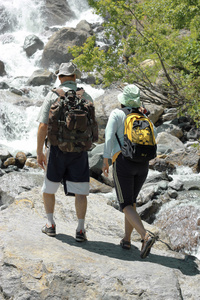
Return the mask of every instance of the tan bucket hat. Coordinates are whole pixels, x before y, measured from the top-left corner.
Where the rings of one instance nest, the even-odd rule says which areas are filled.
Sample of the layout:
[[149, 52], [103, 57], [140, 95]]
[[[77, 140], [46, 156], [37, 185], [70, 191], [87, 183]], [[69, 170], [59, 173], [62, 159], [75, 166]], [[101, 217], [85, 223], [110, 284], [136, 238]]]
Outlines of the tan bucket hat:
[[70, 62], [66, 63], [62, 63], [59, 67], [59, 69], [54, 73], [58, 76], [60, 75], [64, 75], [68, 76], [73, 75], [75, 74], [77, 79], [80, 79], [82, 74], [81, 73], [80, 71], [74, 63]]

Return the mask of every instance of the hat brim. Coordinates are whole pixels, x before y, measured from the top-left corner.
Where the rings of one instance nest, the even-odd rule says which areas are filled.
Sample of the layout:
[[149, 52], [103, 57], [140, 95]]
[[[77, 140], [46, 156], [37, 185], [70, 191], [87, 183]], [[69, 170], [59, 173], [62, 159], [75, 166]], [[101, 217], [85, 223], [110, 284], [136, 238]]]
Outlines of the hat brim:
[[60, 72], [58, 69], [55, 73], [57, 76], [62, 75], [68, 76], [75, 75], [76, 75], [76, 78], [79, 79], [80, 79], [82, 74], [77, 68], [76, 71], [73, 73], [69, 73], [62, 71], [64, 72]]
[[125, 105], [125, 103], [123, 93], [120, 93], [118, 96], [118, 100], [121, 104]]
[[141, 106], [140, 101], [140, 97], [137, 97], [133, 99], [128, 99], [130, 100], [125, 99], [123, 93], [120, 93], [118, 96], [118, 101], [123, 105], [127, 107], [137, 108]]

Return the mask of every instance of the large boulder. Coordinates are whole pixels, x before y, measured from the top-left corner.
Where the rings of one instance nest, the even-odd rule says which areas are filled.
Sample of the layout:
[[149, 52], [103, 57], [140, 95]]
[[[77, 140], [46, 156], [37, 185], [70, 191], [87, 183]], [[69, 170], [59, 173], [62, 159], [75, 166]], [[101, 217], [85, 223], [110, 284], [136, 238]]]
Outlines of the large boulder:
[[91, 26], [90, 23], [89, 24], [86, 20], [82, 20], [77, 24], [76, 29], [79, 30], [83, 30], [89, 33], [89, 34], [93, 34], [93, 31]]
[[54, 82], [56, 81], [56, 75], [49, 71], [49, 70], [40, 69], [35, 71], [34, 72], [31, 76], [27, 82], [27, 85], [39, 86], [42, 85], [50, 85]]
[[73, 11], [71, 10], [69, 5], [67, 1], [65, 0], [45, 0], [45, 4], [43, 8], [43, 16], [45, 20], [45, 24], [48, 26], [63, 25], [68, 21], [73, 18], [75, 18], [75, 15]]
[[189, 146], [184, 149], [178, 149], [167, 156], [165, 160], [168, 163], [177, 165], [181, 166], [187, 166], [191, 168], [192, 168], [193, 172], [198, 173], [199, 173], [200, 159], [200, 151], [198, 148], [198, 147]]
[[180, 150], [180, 149], [184, 150], [184, 144], [176, 137], [166, 132], [162, 132], [160, 133], [159, 133], [156, 140], [157, 142], [158, 149], [158, 153], [168, 153], [172, 152], [176, 150]]
[[159, 120], [163, 113], [164, 109], [161, 105], [159, 105], [148, 103], [150, 104], [145, 104], [146, 110], [147, 108], [150, 112], [149, 116], [148, 116], [153, 123], [154, 124], [156, 124]]
[[4, 62], [0, 60], [0, 76], [2, 76], [6, 75], [5, 67]]
[[110, 90], [106, 90], [104, 94], [100, 96], [95, 99], [95, 112], [98, 124], [99, 130], [99, 142], [104, 142], [104, 131], [110, 114], [112, 110], [116, 108], [120, 108], [120, 104], [117, 99], [117, 97], [120, 92], [119, 90], [115, 89], [108, 89]]
[[[120, 108], [120, 103], [117, 98], [117, 96], [122, 92], [118, 89], [111, 88], [111, 89], [106, 90], [104, 94], [100, 96], [95, 99], [95, 112], [99, 127], [99, 142], [104, 142], [104, 131], [110, 114], [112, 110], [116, 108]], [[164, 109], [163, 107], [155, 104], [150, 103], [146, 103], [145, 106], [150, 112], [149, 119], [155, 124], [163, 113]]]
[[64, 27], [53, 35], [48, 42], [44, 48], [44, 49], [41, 61], [42, 66], [47, 67], [53, 64], [61, 64], [61, 63], [70, 61], [73, 57], [71, 53], [68, 52], [68, 48], [76, 45], [77, 46], [82, 46], [85, 42], [89, 36], [89, 34], [87, 31], [79, 30], [72, 28], [68, 28]]
[[185, 251], [191, 251], [197, 247], [199, 241], [200, 235], [198, 228], [198, 218], [200, 213], [199, 209], [193, 206], [178, 206], [177, 203], [179, 201], [175, 201], [174, 206], [170, 207], [170, 209], [162, 211], [158, 214], [155, 223], [155, 225], [168, 232], [174, 250]]
[[25, 39], [23, 48], [29, 58], [31, 56], [38, 50], [42, 50], [44, 46], [44, 43], [35, 35], [28, 35]]
[[157, 128], [157, 133], [165, 132], [170, 134], [180, 139], [183, 135], [183, 132], [181, 128], [172, 124], [168, 124], [167, 122], [165, 123], [164, 123]]

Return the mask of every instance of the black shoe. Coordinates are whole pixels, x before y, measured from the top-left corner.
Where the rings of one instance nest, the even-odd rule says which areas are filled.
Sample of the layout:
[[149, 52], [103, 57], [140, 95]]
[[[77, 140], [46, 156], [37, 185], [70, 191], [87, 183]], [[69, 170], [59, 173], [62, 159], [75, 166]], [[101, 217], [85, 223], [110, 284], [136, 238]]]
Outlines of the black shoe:
[[120, 242], [120, 246], [124, 249], [129, 250], [131, 249], [131, 242], [127, 241], [123, 241], [125, 240], [123, 238]]
[[48, 236], [52, 236], [52, 237], [56, 236], [56, 227], [55, 229], [56, 226], [52, 224], [51, 228], [50, 226], [49, 228], [46, 224], [42, 229], [42, 232], [48, 235]]
[[142, 242], [142, 246], [140, 256], [143, 260], [145, 258], [149, 255], [151, 248], [155, 242], [156, 241], [156, 237], [155, 236], [151, 236], [147, 233], [144, 239], [145, 240], [140, 241]]
[[87, 232], [83, 232], [81, 229], [79, 232], [76, 232], [76, 241], [81, 242], [83, 242], [87, 240], [86, 233]]

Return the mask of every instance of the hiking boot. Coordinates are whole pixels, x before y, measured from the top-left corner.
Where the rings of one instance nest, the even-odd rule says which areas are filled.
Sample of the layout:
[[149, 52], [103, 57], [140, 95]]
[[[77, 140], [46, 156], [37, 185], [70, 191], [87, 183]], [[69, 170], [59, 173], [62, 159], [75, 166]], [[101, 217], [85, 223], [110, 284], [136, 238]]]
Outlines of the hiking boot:
[[46, 225], [42, 228], [42, 232], [48, 235], [48, 236], [52, 236], [52, 237], [56, 235], [56, 228], [54, 227], [56, 227], [53, 223], [51, 227], [49, 227]]
[[143, 260], [145, 258], [149, 255], [151, 248], [155, 242], [156, 241], [156, 237], [154, 236], [150, 236], [147, 232], [144, 239], [145, 240], [141, 240], [142, 244], [142, 246], [140, 256]]
[[78, 233], [76, 230], [76, 241], [81, 242], [83, 242], [87, 240], [86, 234], [85, 230], [84, 233], [81, 229]]

